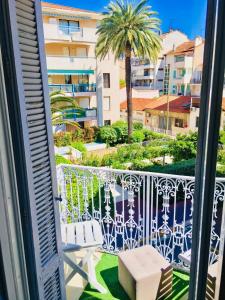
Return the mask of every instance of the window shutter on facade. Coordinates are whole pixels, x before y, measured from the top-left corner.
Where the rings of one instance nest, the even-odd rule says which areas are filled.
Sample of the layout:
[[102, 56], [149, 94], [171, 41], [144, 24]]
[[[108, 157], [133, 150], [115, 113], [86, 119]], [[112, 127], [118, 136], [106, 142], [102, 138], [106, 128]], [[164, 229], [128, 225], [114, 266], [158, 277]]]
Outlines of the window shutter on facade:
[[35, 261], [34, 262], [37, 276], [38, 298], [42, 300], [50, 300], [65, 299], [63, 265], [61, 246], [61, 240], [60, 227], [57, 204], [54, 200], [57, 192], [54, 160], [54, 151], [52, 135], [50, 104], [48, 94], [48, 86], [43, 34], [40, 0], [8, 0], [10, 10], [10, 23], [12, 35], [12, 42], [15, 55], [14, 60], [18, 90], [19, 108], [21, 116], [21, 128], [23, 136], [23, 146], [26, 160], [25, 163], [28, 191], [30, 202], [30, 215], [33, 238], [33, 244]]
[[173, 78], [176, 79], [176, 70], [174, 70], [173, 73]]

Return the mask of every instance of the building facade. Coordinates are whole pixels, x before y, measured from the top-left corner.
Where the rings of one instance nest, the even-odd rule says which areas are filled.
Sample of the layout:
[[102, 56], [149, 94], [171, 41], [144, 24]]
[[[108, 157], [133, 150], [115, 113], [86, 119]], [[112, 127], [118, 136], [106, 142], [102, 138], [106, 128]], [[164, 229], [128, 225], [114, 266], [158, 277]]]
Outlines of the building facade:
[[169, 32], [161, 35], [162, 43], [162, 49], [158, 57], [158, 59], [155, 63], [151, 62], [147, 59], [141, 59], [133, 58], [132, 63], [132, 81], [134, 89], [143, 90], [157, 90], [161, 93], [163, 93], [163, 85], [165, 69], [165, 54], [172, 50], [179, 45], [185, 42], [189, 41], [187, 36], [183, 33], [177, 30], [172, 30]]
[[[203, 58], [204, 45], [204, 41], [201, 37], [197, 37], [195, 40], [182, 43], [179, 46], [165, 54], [165, 59], [166, 71], [164, 81], [164, 94], [168, 93], [174, 95], [180, 95], [189, 96], [193, 95], [193, 92], [199, 94], [198, 90], [201, 83], [201, 78], [200, 65], [201, 57]], [[197, 90], [191, 88], [191, 83], [197, 83]]]
[[83, 127], [97, 125], [101, 126], [105, 124], [109, 124], [119, 119], [120, 114], [119, 101], [119, 65], [115, 63], [113, 55], [109, 54], [104, 61], [100, 61], [96, 58], [95, 49], [97, 40], [96, 29], [98, 21], [102, 18], [102, 14], [84, 10], [42, 2], [42, 10], [47, 61], [49, 88], [49, 92], [62, 90], [68, 95], [76, 99], [80, 107], [84, 108], [84, 112], [83, 116], [77, 115], [75, 110], [71, 115]]
[[[133, 122], [141, 122], [144, 126], [146, 128], [156, 132], [166, 133], [170, 135], [176, 136], [176, 134], [184, 134], [189, 132], [198, 130], [199, 123], [200, 101], [199, 97], [171, 95], [164, 95], [157, 98], [152, 99], [140, 98], [132, 98], [133, 112]], [[120, 104], [120, 118], [125, 121], [127, 120], [127, 105], [126, 100]], [[225, 99], [224, 97], [222, 103], [221, 121], [220, 130], [224, 129], [225, 125]]]

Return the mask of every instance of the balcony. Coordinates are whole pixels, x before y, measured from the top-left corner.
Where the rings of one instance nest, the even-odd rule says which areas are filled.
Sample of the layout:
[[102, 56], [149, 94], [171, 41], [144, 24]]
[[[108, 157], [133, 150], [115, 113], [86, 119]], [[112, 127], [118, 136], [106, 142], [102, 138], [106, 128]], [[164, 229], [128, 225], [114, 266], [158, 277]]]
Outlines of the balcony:
[[[118, 270], [117, 253], [123, 250], [133, 249], [145, 245], [152, 245], [165, 259], [171, 263], [174, 269], [173, 274], [173, 297], [168, 299], [180, 299], [187, 294], [189, 281], [188, 268], [179, 258], [179, 254], [191, 249], [192, 239], [192, 216], [194, 196], [194, 177], [133, 171], [116, 170], [107, 168], [100, 168], [69, 165], [59, 165], [57, 169], [58, 187], [62, 200], [60, 204], [60, 215], [62, 224], [69, 221], [76, 222], [95, 219], [101, 224], [104, 240], [101, 250], [97, 255], [100, 259], [96, 267], [97, 278], [108, 290], [108, 295], [101, 295], [89, 286], [83, 286], [81, 299], [107, 299], [116, 299], [128, 299], [118, 282]], [[225, 178], [217, 178], [214, 196], [214, 207], [212, 219], [211, 243], [209, 263], [213, 264], [219, 257], [220, 231], [225, 190]], [[69, 290], [76, 288], [76, 282], [74, 287], [68, 286]]]
[[96, 120], [97, 116], [97, 112], [96, 109], [86, 109], [82, 110], [70, 109], [71, 110], [67, 110], [67, 114], [66, 119], [72, 120], [80, 122], [83, 121], [87, 121]]
[[192, 78], [190, 83], [194, 85], [194, 84], [198, 84], [198, 85], [202, 83], [202, 78]]
[[134, 82], [133, 84], [132, 82], [132, 87], [138, 90], [147, 89], [154, 89], [154, 85], [152, 82], [151, 84], [143, 82]]
[[132, 59], [132, 69], [137, 70], [135, 69], [153, 68], [154, 70], [154, 66], [155, 67], [153, 63], [151, 63], [149, 59]]
[[96, 68], [96, 58], [94, 57], [85, 57], [65, 56], [59, 56], [47, 55], [47, 68], [49, 69], [53, 69], [53, 71], [56, 67], [57, 65], [57, 69], [68, 70], [74, 69], [75, 70], [95, 70]]
[[86, 95], [87, 96], [91, 96], [96, 94], [96, 84], [49, 84], [49, 91], [50, 93], [56, 91], [62, 91], [66, 93], [71, 96], [77, 97]]
[[154, 80], [154, 73], [146, 73], [144, 74], [140, 74], [142, 75], [136, 74], [133, 75], [134, 80]]
[[49, 42], [58, 41], [67, 41], [92, 43], [96, 43], [97, 39], [96, 30], [96, 28], [76, 28], [68, 26], [63, 26], [58, 24], [54, 24], [44, 23], [44, 34], [46, 42], [51, 41]]

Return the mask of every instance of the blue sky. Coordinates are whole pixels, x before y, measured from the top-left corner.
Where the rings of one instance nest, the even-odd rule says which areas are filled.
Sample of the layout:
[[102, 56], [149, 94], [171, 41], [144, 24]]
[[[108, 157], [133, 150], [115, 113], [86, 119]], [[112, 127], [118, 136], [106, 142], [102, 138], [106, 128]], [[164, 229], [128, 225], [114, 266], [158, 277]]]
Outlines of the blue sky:
[[[191, 38], [193, 38], [197, 35], [204, 36], [205, 22], [206, 8], [206, 4], [207, 0], [150, 0], [149, 3], [152, 7], [152, 9], [158, 11], [160, 19], [163, 21], [161, 27], [164, 32], [171, 28], [175, 29], [179, 29], [183, 31]], [[109, 0], [48, 0], [48, 2], [71, 6], [79, 8], [88, 9], [101, 12], [107, 4]]]

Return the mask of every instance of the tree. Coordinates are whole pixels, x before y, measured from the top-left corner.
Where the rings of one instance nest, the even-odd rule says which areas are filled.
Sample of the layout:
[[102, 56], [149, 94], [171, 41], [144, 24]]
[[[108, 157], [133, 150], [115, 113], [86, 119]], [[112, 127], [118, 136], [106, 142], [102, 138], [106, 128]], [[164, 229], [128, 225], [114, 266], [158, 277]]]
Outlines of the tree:
[[156, 61], [161, 47], [161, 40], [158, 34], [160, 22], [155, 16], [157, 12], [151, 11], [151, 7], [147, 5], [147, 0], [137, 1], [137, 4], [131, 3], [127, 0], [116, 0], [110, 2], [106, 9], [103, 19], [99, 23], [97, 32], [98, 38], [96, 48], [96, 54], [101, 60], [105, 58], [108, 53], [112, 52], [114, 55], [116, 60], [125, 55], [126, 90], [127, 96], [128, 120], [128, 138], [131, 139], [132, 129], [132, 96], [131, 73], [131, 58], [132, 54], [139, 58], [147, 58], [152, 61]]
[[78, 103], [77, 102], [74, 98], [66, 96], [65, 92], [60, 91], [56, 91], [51, 93], [50, 94], [50, 104], [52, 115], [52, 125], [54, 126], [62, 124], [67, 124], [77, 128], [79, 128], [79, 124], [77, 122], [68, 120], [69, 119], [69, 115], [71, 115], [70, 109], [74, 109], [78, 110], [78, 113], [83, 111], [83, 109], [79, 107]]

